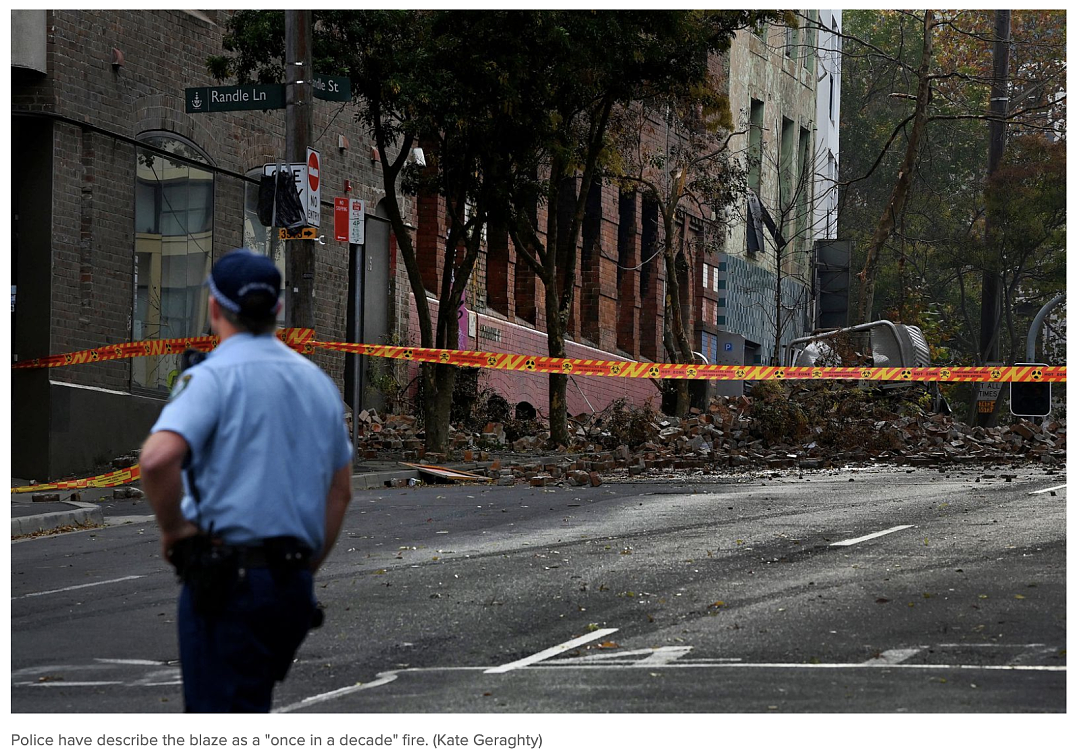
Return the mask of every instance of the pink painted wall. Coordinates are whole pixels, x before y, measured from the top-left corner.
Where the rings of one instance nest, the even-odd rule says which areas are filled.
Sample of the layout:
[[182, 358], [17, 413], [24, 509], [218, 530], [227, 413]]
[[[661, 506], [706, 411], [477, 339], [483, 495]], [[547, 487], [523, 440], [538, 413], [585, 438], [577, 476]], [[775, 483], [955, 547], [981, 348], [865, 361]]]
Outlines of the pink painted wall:
[[[599, 411], [618, 398], [625, 398], [633, 404], [644, 405], [649, 401], [658, 408], [661, 395], [652, 380], [587, 376], [573, 376], [567, 387], [567, 402], [569, 415]], [[461, 339], [468, 344], [468, 349], [489, 352], [544, 356], [548, 353], [546, 333], [490, 316], [477, 314], [476, 336], [469, 337], [466, 329]], [[548, 375], [490, 369], [481, 374], [481, 385], [494, 389], [514, 405], [522, 401], [531, 403], [541, 415], [546, 416], [548, 403]], [[566, 347], [569, 358], [601, 360], [627, 360], [608, 352], [567, 340]], [[410, 294], [409, 317], [409, 343], [416, 346], [421, 342], [415, 305]], [[429, 298], [432, 320], [437, 316], [438, 302]], [[411, 362], [409, 378], [414, 378], [418, 365]], [[498, 331], [498, 341], [492, 337]]]

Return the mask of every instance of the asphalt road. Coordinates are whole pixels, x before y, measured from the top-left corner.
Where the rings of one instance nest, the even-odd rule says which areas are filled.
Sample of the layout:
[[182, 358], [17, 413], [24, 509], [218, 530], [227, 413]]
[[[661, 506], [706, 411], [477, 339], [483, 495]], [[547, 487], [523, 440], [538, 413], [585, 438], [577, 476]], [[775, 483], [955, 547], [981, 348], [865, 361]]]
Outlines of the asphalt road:
[[[604, 484], [596, 488], [441, 486], [357, 492], [336, 550], [316, 580], [328, 624], [310, 635], [275, 699], [275, 710], [287, 713], [1063, 713], [1065, 709], [1065, 475], [1038, 468], [1005, 470], [889, 468]], [[105, 510], [117, 524], [99, 530], [14, 542], [11, 549], [12, 713], [176, 712], [182, 710], [174, 622], [176, 582], [159, 558], [156, 531], [141, 502]]]

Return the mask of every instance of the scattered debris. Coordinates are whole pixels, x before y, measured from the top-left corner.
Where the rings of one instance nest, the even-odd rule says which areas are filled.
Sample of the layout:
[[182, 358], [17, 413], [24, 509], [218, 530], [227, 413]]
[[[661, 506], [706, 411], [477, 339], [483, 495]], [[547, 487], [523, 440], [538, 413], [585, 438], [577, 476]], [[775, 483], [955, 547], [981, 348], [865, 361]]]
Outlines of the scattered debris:
[[441, 480], [454, 481], [490, 481], [491, 478], [473, 473], [432, 465], [424, 465], [402, 462], [402, 465], [413, 468], [424, 474], [429, 475]]
[[[843, 384], [759, 382], [746, 396], [715, 398], [706, 410], [696, 410], [683, 421], [620, 399], [598, 413], [578, 415], [570, 422], [575, 445], [563, 449], [558, 460], [535, 460], [528, 456], [544, 452], [550, 434], [543, 430], [512, 439], [503, 423], [489, 422], [478, 433], [452, 427], [448, 459], [491, 463], [486, 476], [503, 486], [524, 481], [535, 487], [557, 484], [599, 486], [602, 476], [618, 469], [633, 477], [657, 470], [799, 469], [817, 470], [857, 463], [882, 462], [915, 466], [939, 466], [948, 464], [1037, 462], [1053, 466], [1063, 465], [1066, 454], [1065, 420], [1037, 424], [1026, 420], [994, 428], [973, 427], [928, 409], [922, 392], [915, 388], [874, 392]], [[408, 459], [424, 457], [423, 433], [412, 416], [387, 416], [378, 431], [362, 432], [362, 454], [368, 457], [402, 450]], [[514, 463], [513, 455], [526, 455]], [[491, 462], [494, 451], [501, 457]]]
[[[1066, 424], [1064, 419], [1036, 423], [1023, 419], [995, 428], [974, 427], [931, 410], [925, 391], [913, 386], [870, 391], [842, 382], [758, 382], [745, 396], [714, 398], [705, 410], [695, 409], [684, 419], [667, 416], [648, 406], [636, 406], [619, 399], [601, 411], [570, 418], [571, 446], [552, 449], [544, 422], [526, 411], [511, 418], [508, 406], [489, 396], [469, 420], [452, 424], [446, 453], [426, 453], [423, 426], [416, 416], [361, 411], [358, 415], [358, 459], [403, 462], [431, 476], [453, 472], [459, 481], [487, 481], [503, 487], [523, 483], [541, 489], [548, 486], [598, 486], [615, 474], [641, 480], [660, 472], [722, 472], [790, 469], [810, 471], [873, 463], [939, 467], [963, 464], [994, 466], [1040, 463], [1050, 471], [1063, 469], [1066, 455]], [[463, 472], [439, 466], [451, 462], [476, 463]], [[416, 480], [387, 485], [403, 487]]]

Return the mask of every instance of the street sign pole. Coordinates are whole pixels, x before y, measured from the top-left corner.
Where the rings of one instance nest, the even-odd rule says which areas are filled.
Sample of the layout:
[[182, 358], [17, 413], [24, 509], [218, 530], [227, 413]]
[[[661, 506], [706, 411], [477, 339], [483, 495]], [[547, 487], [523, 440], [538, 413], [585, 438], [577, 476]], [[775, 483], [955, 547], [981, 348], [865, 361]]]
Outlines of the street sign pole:
[[[307, 163], [308, 151], [313, 141], [313, 108], [311, 31], [312, 11], [285, 10], [286, 112], [286, 163]], [[290, 241], [286, 247], [286, 327], [311, 328], [315, 327], [314, 304], [315, 283], [314, 242], [310, 240]]]

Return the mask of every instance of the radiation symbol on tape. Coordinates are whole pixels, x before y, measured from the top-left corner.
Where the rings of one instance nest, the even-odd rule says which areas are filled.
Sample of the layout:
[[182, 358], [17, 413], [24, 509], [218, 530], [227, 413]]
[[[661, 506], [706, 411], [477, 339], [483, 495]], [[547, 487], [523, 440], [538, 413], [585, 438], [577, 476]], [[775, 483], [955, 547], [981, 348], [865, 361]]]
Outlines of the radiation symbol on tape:
[[98, 353], [96, 350], [92, 350], [94, 351], [91, 351], [89, 356], [91, 361], [97, 361], [99, 357]]
[[1032, 380], [1038, 381], [1042, 379], [1043, 373], [1042, 369], [1037, 368], [1032, 371]]
[[901, 379], [908, 380], [912, 379], [912, 371], [909, 369], [902, 370], [900, 375]]
[[687, 368], [686, 373], [686, 378], [695, 378], [697, 375], [697, 369], [691, 366]]
[[497, 358], [493, 355], [489, 355], [487, 358], [487, 363], [488, 367], [495, 367], [497, 363]]
[[619, 364], [611, 364], [610, 368], [610, 372], [612, 376], [619, 376], [621, 368]]
[[941, 380], [948, 380], [951, 376], [951, 370], [946, 368], [941, 370], [940, 375]]
[[526, 370], [531, 371], [535, 371], [536, 365], [534, 359], [530, 358], [531, 359], [526, 360], [525, 365]]
[[740, 379], [745, 378], [746, 374], [746, 370], [742, 368], [738, 368], [735, 372], [736, 377]]
[[775, 376], [776, 379], [781, 380], [785, 378], [785, 374], [784, 370], [781, 369], [776, 371]]
[[863, 369], [861, 373], [863, 379], [870, 379], [872, 376], [872, 371], [869, 369]]
[[564, 373], [569, 374], [573, 372], [573, 364], [567, 361], [561, 364], [561, 368]]
[[123, 351], [122, 346], [118, 345], [113, 348], [114, 356], [118, 358], [123, 356]]
[[440, 354], [439, 358], [440, 362], [445, 363], [449, 362], [450, 358], [449, 353], [444, 351]]
[[1002, 373], [1000, 369], [995, 368], [991, 370], [991, 375], [994, 380], [997, 380], [1001, 378]]
[[816, 368], [812, 370], [812, 377], [816, 379], [820, 379], [823, 375], [823, 370]]
[[404, 359], [410, 359], [410, 361], [413, 357], [413, 351], [410, 349], [406, 349], [403, 353], [402, 355]]
[[654, 365], [650, 367], [648, 373], [650, 378], [659, 378], [660, 374], [660, 370], [659, 367]]
[[72, 356], [70, 353], [64, 355], [64, 360], [65, 364], [71, 364], [72, 362]]

